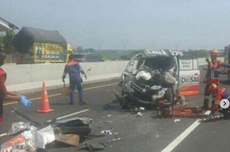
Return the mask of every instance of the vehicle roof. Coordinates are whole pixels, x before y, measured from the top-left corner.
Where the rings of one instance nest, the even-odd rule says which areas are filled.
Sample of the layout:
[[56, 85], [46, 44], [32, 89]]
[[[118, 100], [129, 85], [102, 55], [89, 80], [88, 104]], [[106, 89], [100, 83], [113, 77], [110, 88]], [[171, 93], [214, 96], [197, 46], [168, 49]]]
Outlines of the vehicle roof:
[[152, 50], [145, 50], [145, 51], [141, 53], [143, 58], [149, 58], [157, 56], [169, 56], [167, 57], [172, 56], [172, 53], [169, 51], [162, 50], [158, 51]]
[[32, 43], [45, 43], [56, 44], [61, 45], [66, 51], [67, 47], [67, 43], [64, 37], [57, 31], [53, 31], [41, 29], [39, 29], [28, 27], [23, 27], [16, 35], [13, 41], [14, 46], [16, 47], [17, 51], [21, 53], [26, 52], [27, 52], [29, 48], [34, 44]]

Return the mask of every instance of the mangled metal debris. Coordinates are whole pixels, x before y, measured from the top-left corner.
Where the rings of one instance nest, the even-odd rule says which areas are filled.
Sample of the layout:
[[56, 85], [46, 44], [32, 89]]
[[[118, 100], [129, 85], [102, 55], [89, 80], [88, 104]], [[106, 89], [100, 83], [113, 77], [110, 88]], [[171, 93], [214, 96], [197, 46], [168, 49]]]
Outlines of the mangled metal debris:
[[116, 138], [111, 140], [110, 140], [105, 143], [110, 143], [123, 140], [123, 138]]
[[55, 140], [57, 140], [57, 141], [65, 143], [72, 146], [79, 146], [80, 138], [80, 136], [79, 135], [69, 134], [64, 135], [58, 134], [60, 135], [55, 135]]
[[53, 142], [55, 139], [54, 128], [49, 125], [49, 126], [46, 127], [39, 130], [35, 130], [34, 133], [35, 131], [34, 138], [35, 140], [34, 141], [35, 143], [34, 148], [40, 148], [45, 149], [45, 146], [49, 143]]
[[199, 122], [209, 122], [219, 120], [223, 120], [224, 119], [224, 115], [220, 114], [222, 115], [208, 116], [210, 117], [200, 119]]
[[176, 85], [176, 79], [172, 72], [176, 65], [176, 60], [175, 56], [171, 55], [170, 52], [144, 52], [137, 55], [131, 59], [126, 69], [122, 74], [121, 78], [121, 82], [119, 84], [122, 88], [122, 95], [120, 95], [116, 92], [113, 93], [117, 99], [122, 107], [125, 108], [132, 102], [135, 102], [143, 104], [155, 104], [156, 106], [158, 100], [166, 99], [170, 103], [174, 101], [173, 97], [176, 91], [174, 85]]
[[[112, 136], [114, 139], [108, 141], [103, 143], [96, 143], [91, 141], [91, 139], [103, 137], [107, 135], [113, 135], [113, 132], [109, 130], [102, 130], [101, 133], [91, 133], [91, 125], [92, 119], [88, 118], [83, 118], [78, 117], [67, 119], [60, 120], [54, 119], [50, 121], [44, 122], [37, 122], [31, 119], [16, 109], [12, 107], [12, 111], [16, 114], [24, 118], [30, 122], [19, 122], [13, 123], [11, 127], [8, 135], [12, 135], [19, 134], [0, 146], [0, 151], [9, 151], [30, 152], [34, 152], [39, 149], [45, 149], [51, 145], [56, 142], [58, 143], [60, 142], [66, 145], [73, 146], [77, 148], [77, 150], [82, 149], [87, 149], [90, 151], [104, 150], [106, 146], [105, 143], [109, 143], [122, 140], [122, 138], [117, 137], [118, 132], [114, 133], [115, 138]], [[112, 115], [106, 115], [109, 117]], [[86, 142], [81, 143], [85, 140]], [[104, 122], [107, 123], [109, 122]]]
[[109, 130], [102, 130], [101, 133], [102, 134], [112, 135], [113, 133]]
[[77, 152], [79, 150], [86, 149], [90, 151], [95, 151], [104, 150], [106, 146], [105, 144], [101, 143], [94, 143], [90, 142], [92, 143], [84, 143], [80, 145], [80, 146], [76, 148]]
[[12, 108], [12, 111], [16, 114], [24, 118], [30, 122], [27, 123], [23, 122], [19, 122], [13, 123], [11, 127], [8, 135], [13, 135], [22, 132], [21, 134], [14, 137], [5, 143], [1, 145], [0, 150], [3, 151], [16, 151], [25, 152], [29, 151], [32, 152], [36, 151], [37, 148], [45, 149], [47, 144], [51, 143], [52, 142], [57, 141], [73, 146], [78, 146], [80, 138], [83, 138], [89, 135], [91, 131], [90, 123], [92, 122], [92, 119], [88, 118], [81, 118], [77, 117], [69, 119], [58, 120], [54, 119], [50, 121], [46, 122], [42, 122], [42, 123], [32, 120], [28, 117], [14, 108]]
[[31, 124], [30, 122], [14, 122], [16, 123], [12, 123], [11, 127], [8, 133], [8, 135], [13, 135], [21, 132], [27, 130], [33, 130], [38, 129], [32, 125]]

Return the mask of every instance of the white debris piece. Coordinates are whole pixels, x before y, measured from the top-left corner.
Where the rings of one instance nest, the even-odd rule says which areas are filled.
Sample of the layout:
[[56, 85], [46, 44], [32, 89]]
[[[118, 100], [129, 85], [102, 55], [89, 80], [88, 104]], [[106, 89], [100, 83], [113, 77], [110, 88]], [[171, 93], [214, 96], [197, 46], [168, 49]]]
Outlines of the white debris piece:
[[110, 113], [108, 116], [107, 114], [107, 117], [111, 117]]
[[158, 138], [159, 136], [160, 135], [155, 136]]
[[146, 109], [144, 107], [140, 107], [139, 109], [140, 111], [144, 111]]
[[105, 134], [112, 135], [112, 132], [109, 130], [103, 130], [102, 129], [101, 134]]
[[143, 78], [144, 80], [148, 80], [151, 79], [152, 76], [151, 75], [149, 72], [141, 71], [137, 73], [139, 74], [136, 75], [136, 80], [140, 80], [138, 79]]
[[181, 120], [179, 119], [174, 119], [174, 122], [179, 122]]
[[53, 129], [51, 126], [48, 126], [44, 128], [40, 130], [39, 129], [36, 133], [35, 140], [35, 147], [37, 148], [41, 148], [45, 149], [45, 145], [49, 143], [50, 143], [55, 140], [55, 137]]
[[12, 123], [10, 131], [9, 130], [8, 135], [13, 135], [19, 133], [20, 131], [31, 130], [36, 130], [37, 128], [33, 126], [28, 122], [14, 122], [16, 123]]
[[140, 116], [142, 116], [142, 114], [143, 113], [139, 112], [137, 114], [138, 118]]

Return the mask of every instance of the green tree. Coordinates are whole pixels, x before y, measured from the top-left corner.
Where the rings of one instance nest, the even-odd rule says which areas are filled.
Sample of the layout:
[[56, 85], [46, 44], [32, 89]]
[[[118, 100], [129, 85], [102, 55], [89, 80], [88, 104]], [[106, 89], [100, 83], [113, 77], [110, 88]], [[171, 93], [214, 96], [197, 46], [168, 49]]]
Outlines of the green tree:
[[119, 58], [122, 60], [130, 60], [131, 58], [132, 57], [127, 55], [123, 55]]
[[77, 53], [84, 53], [84, 51], [82, 47], [78, 46], [76, 49]]
[[10, 54], [14, 52], [15, 52], [15, 48], [13, 46], [13, 40], [15, 36], [15, 33], [12, 31], [7, 31], [5, 35], [0, 36], [0, 49], [4, 51], [6, 54]]
[[185, 54], [183, 55], [188, 55], [200, 58], [204, 57], [208, 57], [208, 51], [206, 50], [188, 50], [190, 51], [186, 51], [182, 52]]

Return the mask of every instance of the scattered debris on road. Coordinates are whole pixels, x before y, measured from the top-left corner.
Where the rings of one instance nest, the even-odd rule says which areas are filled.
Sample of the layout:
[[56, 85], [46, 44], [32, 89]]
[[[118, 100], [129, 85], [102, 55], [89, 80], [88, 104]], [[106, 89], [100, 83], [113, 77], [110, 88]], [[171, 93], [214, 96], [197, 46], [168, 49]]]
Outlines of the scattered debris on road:
[[24, 114], [14, 108], [12, 108], [12, 112], [24, 118], [30, 122], [27, 123], [23, 122], [19, 122], [13, 123], [11, 129], [10, 127], [9, 135], [12, 135], [17, 134], [21, 132], [22, 133], [18, 135], [9, 140], [5, 143], [1, 145], [0, 150], [3, 151], [28, 151], [33, 152], [37, 150], [38, 148], [45, 149], [47, 144], [51, 143], [52, 142], [57, 141], [73, 146], [78, 146], [79, 144], [80, 138], [83, 139], [90, 134], [91, 130], [90, 123], [91, 125], [92, 119], [88, 118], [81, 118], [77, 117], [69, 119], [58, 120], [54, 119], [50, 121], [44, 122], [37, 122], [24, 115]]
[[225, 115], [216, 115], [214, 116], [205, 118], [198, 120], [201, 122], [209, 122], [219, 120], [223, 120], [224, 116]]
[[[112, 126], [108, 126], [113, 121], [106, 121], [107, 117], [113, 116], [109, 114], [102, 120], [97, 123], [103, 124], [107, 129], [103, 130], [99, 133], [94, 132], [94, 133], [91, 132], [91, 128], [92, 118], [83, 118], [76, 117], [68, 119], [64, 119], [60, 120], [54, 119], [50, 121], [44, 122], [37, 122], [31, 119], [16, 109], [12, 107], [12, 111], [16, 114], [29, 121], [30, 122], [17, 122], [13, 123], [8, 134], [8, 135], [12, 135], [19, 134], [0, 146], [0, 151], [16, 151], [25, 152], [27, 151], [34, 152], [38, 150], [46, 149], [48, 144], [49, 145], [54, 142], [61, 143], [67, 145], [76, 147], [76, 150], [85, 149], [91, 151], [105, 150], [107, 144], [123, 140], [122, 138], [118, 137], [118, 132], [113, 132]], [[104, 142], [97, 142], [96, 138], [100, 138], [104, 140]], [[113, 148], [115, 146], [111, 145], [107, 147]], [[106, 138], [108, 134], [111, 139]]]
[[122, 138], [116, 138], [111, 140], [110, 140], [105, 143], [110, 143], [123, 140]]
[[104, 143], [84, 143], [80, 145], [81, 146], [76, 147], [77, 152], [79, 150], [86, 149], [90, 151], [93, 151], [104, 150], [106, 146], [105, 145]]
[[174, 119], [174, 121], [175, 123], [180, 121], [180, 119]]
[[113, 133], [109, 130], [102, 130], [101, 133], [102, 134], [112, 135]]
[[55, 139], [60, 142], [62, 142], [72, 146], [78, 146], [80, 141], [80, 137], [81, 136], [72, 134], [68, 134], [66, 135], [55, 135]]
[[139, 117], [143, 116], [141, 112], [138, 112], [137, 115], [137, 117]]
[[145, 108], [144, 107], [140, 107], [139, 110], [140, 111], [145, 111]]

